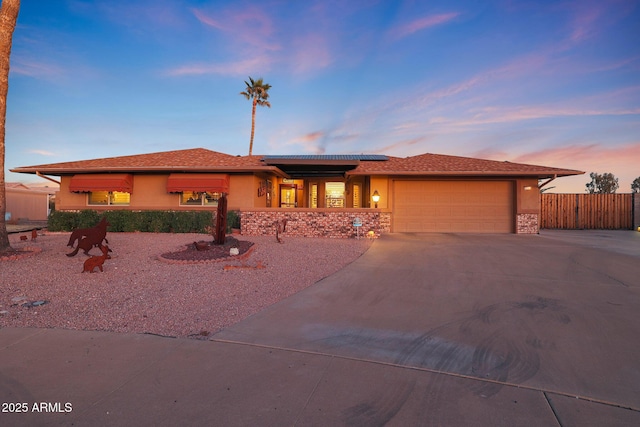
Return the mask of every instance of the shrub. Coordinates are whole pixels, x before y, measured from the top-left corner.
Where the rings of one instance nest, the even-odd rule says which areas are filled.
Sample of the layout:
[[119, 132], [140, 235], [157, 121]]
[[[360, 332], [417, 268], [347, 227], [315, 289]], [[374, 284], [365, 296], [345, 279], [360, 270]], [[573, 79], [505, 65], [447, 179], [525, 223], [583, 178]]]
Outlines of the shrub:
[[97, 212], [93, 210], [80, 210], [77, 220], [77, 228], [89, 228], [94, 226], [99, 223], [102, 215]]
[[241, 227], [240, 220], [240, 216], [238, 211], [233, 211], [233, 210], [227, 212], [227, 233], [231, 233], [231, 229], [240, 229]]
[[203, 233], [209, 232], [212, 219], [215, 213], [214, 211], [139, 211], [119, 210], [100, 212], [89, 210], [77, 212], [55, 211], [50, 214], [48, 221], [48, 230], [53, 231], [71, 231], [77, 228], [87, 228], [95, 226], [104, 214], [110, 224], [108, 231], [115, 232], [131, 232], [135, 231], [148, 232], [167, 232], [186, 233], [190, 232]]
[[139, 229], [139, 222], [140, 212], [136, 212], [125, 210], [119, 210], [115, 211], [108, 211], [104, 213], [110, 225], [108, 230], [114, 232], [132, 232]]
[[73, 229], [77, 228], [77, 219], [79, 215], [77, 212], [52, 211], [48, 218], [48, 231], [69, 231]]

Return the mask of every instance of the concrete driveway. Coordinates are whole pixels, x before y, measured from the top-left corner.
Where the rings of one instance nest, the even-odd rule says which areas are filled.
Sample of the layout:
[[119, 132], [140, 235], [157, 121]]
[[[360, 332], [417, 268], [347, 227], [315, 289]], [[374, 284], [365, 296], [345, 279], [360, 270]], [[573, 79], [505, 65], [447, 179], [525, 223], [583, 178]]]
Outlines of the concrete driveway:
[[540, 235], [393, 234], [381, 237], [366, 254], [346, 268], [299, 293], [213, 336], [211, 341], [178, 340], [145, 335], [6, 328], [0, 330], [0, 395], [2, 402], [46, 402], [73, 403], [73, 411], [57, 413], [0, 414], [0, 424], [17, 425], [373, 425], [512, 426], [640, 426], [640, 232], [575, 232], [544, 232]]
[[371, 425], [399, 419], [424, 425], [517, 425], [591, 425], [640, 424], [640, 271], [640, 232], [550, 232], [532, 236], [433, 234], [397, 234], [385, 236], [354, 264], [310, 288], [216, 335], [217, 339], [338, 356], [351, 360], [379, 362], [384, 366], [405, 367], [431, 374], [423, 377], [403, 373], [377, 383], [370, 378], [349, 378], [370, 384], [367, 401], [356, 400], [349, 390], [357, 385], [336, 387], [335, 398], [354, 404], [345, 408], [354, 424]]

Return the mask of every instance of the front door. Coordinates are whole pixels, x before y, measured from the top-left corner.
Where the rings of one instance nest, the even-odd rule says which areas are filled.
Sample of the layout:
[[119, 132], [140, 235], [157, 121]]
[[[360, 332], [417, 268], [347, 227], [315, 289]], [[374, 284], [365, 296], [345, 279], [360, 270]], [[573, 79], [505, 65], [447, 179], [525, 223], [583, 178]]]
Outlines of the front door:
[[280, 184], [280, 208], [292, 208], [297, 207], [297, 188], [295, 184]]

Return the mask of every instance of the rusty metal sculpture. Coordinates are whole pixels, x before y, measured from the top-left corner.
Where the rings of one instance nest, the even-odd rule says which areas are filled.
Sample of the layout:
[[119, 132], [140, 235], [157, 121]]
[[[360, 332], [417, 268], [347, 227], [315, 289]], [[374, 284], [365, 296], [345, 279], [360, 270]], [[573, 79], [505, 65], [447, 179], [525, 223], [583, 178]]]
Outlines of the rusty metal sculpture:
[[109, 242], [106, 238], [106, 228], [110, 225], [104, 216], [101, 221], [95, 227], [84, 229], [78, 229], [73, 231], [69, 241], [68, 246], [73, 246], [76, 240], [79, 242], [75, 250], [71, 253], [67, 254], [67, 256], [71, 257], [76, 255], [81, 248], [84, 251], [85, 255], [89, 255], [89, 251], [94, 247], [101, 245], [104, 240], [107, 244]]
[[283, 243], [283, 241], [280, 237], [280, 234], [284, 233], [286, 229], [287, 222], [286, 218], [279, 221], [274, 221], [274, 225], [276, 229], [276, 239], [278, 243]]
[[[94, 230], [98, 228], [104, 227], [106, 231], [106, 226], [111, 225], [107, 222], [106, 217], [103, 217], [99, 223], [95, 226], [90, 228], [78, 229], [73, 230], [68, 243], [66, 246], [73, 247], [76, 241], [80, 239], [89, 235], [90, 234], [95, 232]], [[108, 240], [107, 242], [105, 238], [105, 241], [108, 245]]]
[[205, 242], [196, 242], [194, 241], [193, 245], [197, 251], [202, 251], [209, 250], [210, 248], [209, 244]]
[[216, 244], [223, 245], [226, 240], [227, 214], [227, 201], [226, 194], [222, 193], [218, 201], [216, 216], [215, 232], [215, 236], [214, 243]]
[[92, 256], [85, 261], [83, 267], [82, 273], [87, 271], [92, 273], [97, 266], [102, 273], [103, 271], [103, 265], [106, 259], [112, 258], [107, 254], [112, 250], [106, 245], [99, 245], [100, 248], [103, 254], [104, 255], [98, 256]]

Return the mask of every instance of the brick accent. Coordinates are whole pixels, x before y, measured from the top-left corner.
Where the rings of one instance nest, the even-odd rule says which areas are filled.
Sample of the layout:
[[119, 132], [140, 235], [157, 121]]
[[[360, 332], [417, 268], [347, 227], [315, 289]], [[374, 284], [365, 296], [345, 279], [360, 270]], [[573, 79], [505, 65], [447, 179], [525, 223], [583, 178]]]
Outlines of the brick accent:
[[242, 235], [275, 235], [274, 222], [288, 219], [284, 236], [313, 237], [346, 238], [356, 237], [356, 229], [353, 225], [354, 218], [360, 218], [362, 222], [359, 232], [361, 237], [366, 236], [369, 231], [373, 231], [373, 236], [377, 238], [380, 234], [390, 232], [391, 222], [391, 213], [370, 209], [306, 209], [302, 208], [288, 209], [270, 209], [240, 210], [241, 230]]
[[535, 234], [539, 233], [539, 214], [517, 214], [516, 223], [516, 234]]

